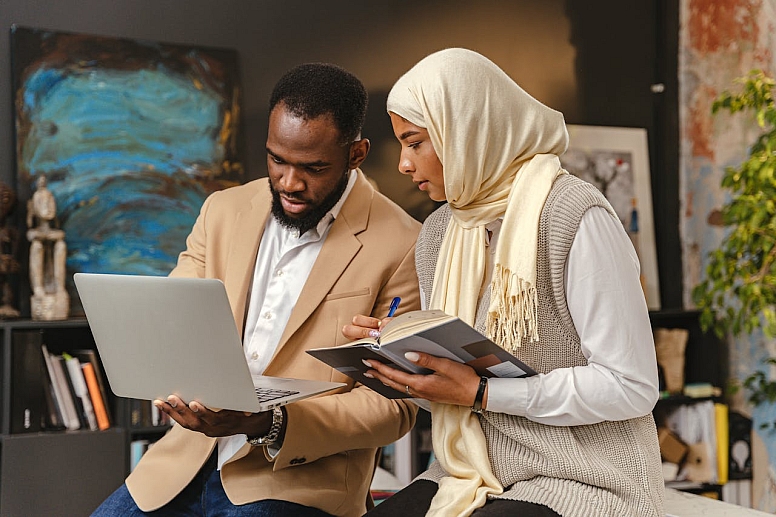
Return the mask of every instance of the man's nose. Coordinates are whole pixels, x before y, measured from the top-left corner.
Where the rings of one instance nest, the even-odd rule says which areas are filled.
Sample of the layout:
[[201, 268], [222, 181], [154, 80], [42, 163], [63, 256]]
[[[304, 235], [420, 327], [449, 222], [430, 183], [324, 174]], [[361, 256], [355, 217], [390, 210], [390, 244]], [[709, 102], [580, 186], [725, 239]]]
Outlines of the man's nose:
[[303, 179], [303, 176], [297, 168], [289, 165], [284, 169], [280, 183], [282, 189], [287, 192], [299, 192], [305, 190], [306, 185]]

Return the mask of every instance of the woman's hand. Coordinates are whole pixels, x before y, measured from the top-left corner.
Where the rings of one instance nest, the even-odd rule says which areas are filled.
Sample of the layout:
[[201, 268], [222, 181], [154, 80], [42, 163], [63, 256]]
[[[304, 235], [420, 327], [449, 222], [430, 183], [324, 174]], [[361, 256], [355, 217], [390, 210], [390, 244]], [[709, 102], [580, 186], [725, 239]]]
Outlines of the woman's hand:
[[379, 337], [380, 331], [392, 318], [385, 318], [381, 320], [373, 317], [362, 315], [355, 315], [351, 324], [345, 325], [342, 330], [344, 336], [352, 340], [362, 339], [370, 337], [375, 338]]
[[[371, 369], [367, 371], [367, 375], [371, 375], [387, 385], [401, 392], [406, 392], [408, 388], [412, 397], [426, 399], [430, 401], [444, 403], [460, 405], [469, 407], [473, 405], [481, 377], [470, 366], [444, 358], [422, 353], [408, 352], [404, 357], [421, 367], [433, 370], [433, 373], [425, 375], [407, 373], [375, 361], [363, 361]], [[487, 397], [487, 387], [483, 399], [483, 410], [486, 406]]]

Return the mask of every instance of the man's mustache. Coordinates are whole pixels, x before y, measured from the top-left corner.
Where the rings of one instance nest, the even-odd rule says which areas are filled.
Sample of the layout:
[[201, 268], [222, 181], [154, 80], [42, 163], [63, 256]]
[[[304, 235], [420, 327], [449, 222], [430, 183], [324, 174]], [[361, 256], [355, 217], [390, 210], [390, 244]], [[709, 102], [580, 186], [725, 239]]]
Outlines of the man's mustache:
[[276, 194], [285, 198], [297, 201], [307, 201], [304, 197], [304, 196], [299, 193], [291, 193], [283, 191], [277, 190], [275, 190]]

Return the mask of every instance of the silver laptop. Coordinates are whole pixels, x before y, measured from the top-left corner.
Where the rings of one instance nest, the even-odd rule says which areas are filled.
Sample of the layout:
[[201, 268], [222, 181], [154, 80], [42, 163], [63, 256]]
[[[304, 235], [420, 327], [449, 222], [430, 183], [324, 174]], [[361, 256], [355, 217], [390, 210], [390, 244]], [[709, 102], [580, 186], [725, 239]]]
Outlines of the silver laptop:
[[118, 396], [149, 400], [165, 398], [172, 393], [187, 402], [197, 400], [207, 407], [254, 412], [263, 411], [344, 386], [340, 383], [251, 375], [223, 283], [218, 279], [177, 278], [153, 276], [75, 273], [74, 280], [112, 391]]

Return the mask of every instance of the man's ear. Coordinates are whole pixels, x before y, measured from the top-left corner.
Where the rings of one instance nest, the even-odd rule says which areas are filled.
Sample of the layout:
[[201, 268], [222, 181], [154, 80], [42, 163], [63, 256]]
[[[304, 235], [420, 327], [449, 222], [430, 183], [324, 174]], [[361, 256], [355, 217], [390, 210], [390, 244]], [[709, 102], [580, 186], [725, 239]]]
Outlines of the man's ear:
[[369, 139], [363, 138], [353, 142], [350, 147], [349, 164], [349, 168], [352, 169], [358, 168], [366, 158], [368, 154], [371, 145]]

